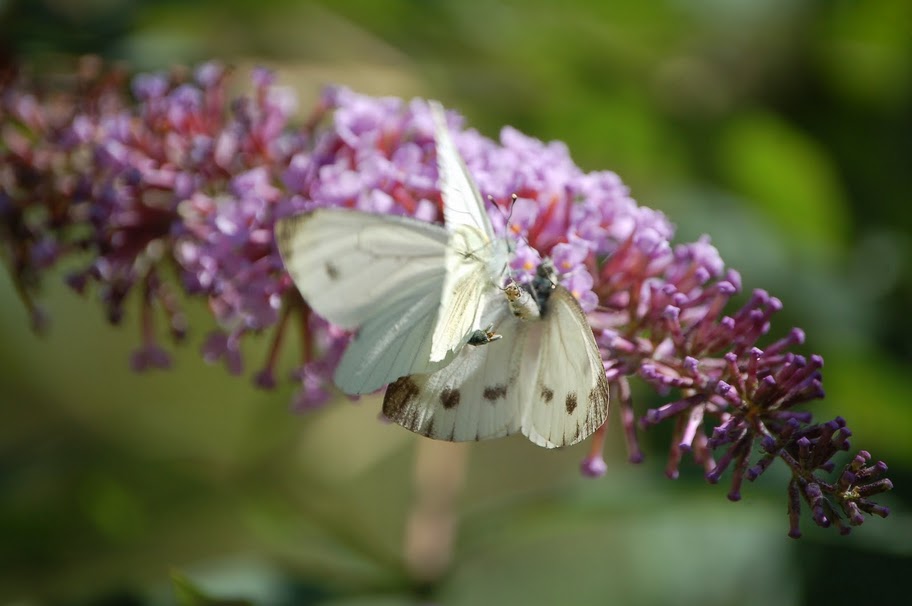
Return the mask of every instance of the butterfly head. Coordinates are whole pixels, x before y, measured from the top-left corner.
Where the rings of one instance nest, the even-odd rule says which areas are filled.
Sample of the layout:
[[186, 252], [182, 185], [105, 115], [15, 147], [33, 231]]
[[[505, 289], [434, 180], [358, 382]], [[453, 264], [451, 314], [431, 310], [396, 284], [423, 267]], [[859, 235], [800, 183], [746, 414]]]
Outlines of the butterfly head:
[[548, 301], [552, 292], [556, 287], [558, 283], [557, 273], [550, 258], [544, 258], [537, 268], [536, 273], [530, 284], [530, 288], [533, 296], [537, 302], [539, 307], [543, 313], [547, 307]]
[[533, 280], [533, 287], [537, 290], [551, 289], [555, 288], [558, 282], [558, 276], [554, 265], [551, 259], [547, 257], [542, 259], [541, 263], [537, 266], [536, 274]]

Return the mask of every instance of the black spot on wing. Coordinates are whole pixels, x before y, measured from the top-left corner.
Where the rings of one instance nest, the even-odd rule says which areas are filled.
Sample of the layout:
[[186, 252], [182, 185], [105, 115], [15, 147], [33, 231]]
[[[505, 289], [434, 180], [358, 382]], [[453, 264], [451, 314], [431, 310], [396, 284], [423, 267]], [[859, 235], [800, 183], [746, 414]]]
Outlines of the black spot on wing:
[[545, 386], [542, 386], [540, 395], [542, 400], [546, 403], [550, 403], [554, 396], [553, 390]]
[[339, 276], [339, 271], [337, 267], [331, 262], [327, 261], [325, 264], [325, 271], [328, 278], [333, 281], [337, 280]]
[[460, 401], [460, 393], [458, 389], [446, 388], [441, 392], [440, 399], [441, 404], [445, 409], [449, 410], [456, 407]]
[[507, 390], [507, 385], [503, 384], [493, 386], [485, 387], [483, 394], [483, 398], [494, 404], [498, 398], [506, 398]]
[[569, 392], [566, 397], [565, 403], [566, 409], [568, 414], [572, 414], [577, 407], [577, 396], [575, 392]]

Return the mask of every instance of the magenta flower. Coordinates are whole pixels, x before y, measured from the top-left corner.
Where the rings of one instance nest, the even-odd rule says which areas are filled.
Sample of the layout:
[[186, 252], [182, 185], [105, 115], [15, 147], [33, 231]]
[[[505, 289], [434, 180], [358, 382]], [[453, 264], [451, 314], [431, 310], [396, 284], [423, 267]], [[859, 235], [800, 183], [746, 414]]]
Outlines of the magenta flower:
[[[118, 75], [87, 74], [74, 93], [38, 98], [24, 81], [4, 86], [0, 107], [0, 216], [12, 276], [37, 325], [42, 317], [33, 297], [44, 271], [66, 255], [88, 251], [93, 261], [67, 280], [80, 293], [96, 289], [111, 323], [123, 320], [125, 299], [138, 290], [143, 310], [138, 319], [142, 344], [130, 361], [135, 370], [169, 367], [168, 354], [154, 338], [155, 309], [162, 309], [174, 339], [181, 340], [188, 330], [174, 290], [206, 298], [219, 328], [204, 341], [203, 356], [237, 374], [245, 372], [239, 344], [251, 334], [272, 330], [271, 354], [254, 373], [255, 384], [269, 390], [286, 371], [275, 367], [285, 336], [297, 335], [302, 359], [291, 375], [300, 386], [292, 407], [299, 412], [324, 405], [335, 394], [330, 379], [350, 336], [311, 313], [284, 272], [272, 236], [276, 218], [320, 207], [335, 206], [442, 221], [432, 122], [426, 101], [366, 97], [342, 88], [328, 89], [302, 128], [291, 124], [296, 99], [265, 70], [254, 71], [251, 96], [228, 99], [225, 70], [213, 62], [200, 67], [191, 79], [145, 74], [133, 79], [133, 99], [126, 97]], [[543, 255], [552, 258], [564, 284], [581, 303], [594, 330], [633, 461], [642, 460], [636, 431], [664, 422], [674, 426], [666, 474], [675, 478], [684, 455], [689, 454], [714, 484], [731, 469], [729, 499], [739, 500], [744, 479], [753, 480], [778, 460], [789, 468], [788, 503], [791, 536], [798, 536], [800, 502], [805, 501], [816, 524], [846, 532], [867, 514], [888, 515], [871, 497], [892, 488], [884, 465], [862, 450], [837, 474], [833, 456], [849, 448], [850, 432], [841, 418], [820, 424], [798, 406], [823, 397], [820, 356], [799, 357], [789, 350], [805, 340], [798, 328], [776, 341], [766, 339], [781, 302], [758, 289], [740, 309], [730, 309], [730, 299], [743, 288], [738, 273], [726, 267], [708, 239], [672, 246], [673, 226], [662, 214], [636, 204], [620, 178], [612, 172], [584, 173], [573, 163], [564, 144], [539, 142], [507, 126], [497, 143], [459, 125], [451, 115], [455, 143], [488, 202], [494, 230], [517, 243], [511, 265], [517, 281], [529, 280]], [[631, 399], [630, 379], [641, 378], [669, 401], [658, 408], [639, 413]], [[596, 433], [581, 469], [586, 476], [604, 475], [603, 429]], [[163, 278], [177, 270], [179, 286]], [[300, 320], [301, 331], [291, 329], [293, 316]]]

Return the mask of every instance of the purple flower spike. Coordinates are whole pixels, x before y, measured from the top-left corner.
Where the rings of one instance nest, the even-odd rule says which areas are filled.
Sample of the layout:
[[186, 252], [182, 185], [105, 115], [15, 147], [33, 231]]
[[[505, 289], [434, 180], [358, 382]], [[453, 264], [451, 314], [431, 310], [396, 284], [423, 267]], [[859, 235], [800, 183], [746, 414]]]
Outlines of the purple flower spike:
[[[12, 279], [33, 318], [40, 318], [35, 298], [42, 277], [61, 261], [81, 260], [66, 282], [80, 294], [96, 289], [108, 320], [117, 324], [137, 309], [142, 346], [130, 357], [133, 369], [167, 368], [171, 358], [156, 340], [155, 323], [162, 315], [173, 341], [181, 341], [190, 329], [180, 304], [184, 295], [205, 300], [218, 326], [201, 348], [205, 360], [224, 363], [230, 374], [242, 374], [241, 344], [254, 334], [271, 334], [271, 346], [253, 381], [267, 390], [275, 387], [283, 347], [291, 340], [299, 355], [292, 379], [298, 385], [293, 410], [319, 409], [333, 398], [332, 378], [351, 335], [316, 316], [293, 288], [272, 239], [277, 218], [323, 207], [341, 207], [442, 222], [432, 118], [426, 101], [367, 97], [342, 88], [328, 88], [300, 126], [292, 121], [298, 101], [268, 70], [253, 70], [249, 94], [230, 98], [227, 69], [213, 62], [198, 67], [191, 77], [159, 74], [135, 76], [130, 96], [116, 77], [84, 73], [72, 91], [50, 95], [34, 93], [47, 88], [20, 81], [7, 82], [0, 100], [0, 224]], [[741, 499], [744, 479], [755, 480], [776, 462], [788, 468], [789, 537], [799, 537], [802, 505], [816, 524], [844, 533], [870, 515], [887, 516], [890, 510], [870, 499], [892, 488], [885, 465], [863, 450], [837, 471], [834, 457], [850, 448], [852, 433], [841, 418], [818, 424], [804, 406], [823, 397], [822, 357], [793, 352], [806, 338], [798, 327], [777, 338], [769, 333], [782, 301], [757, 288], [738, 309], [731, 302], [743, 289], [741, 275], [726, 266], [707, 235], [692, 243], [673, 243], [674, 227], [663, 214], [638, 205], [618, 175], [608, 171], [586, 173], [574, 164], [564, 143], [544, 143], [505, 126], [496, 142], [468, 129], [451, 113], [452, 137], [486, 201], [495, 232], [512, 242], [511, 274], [519, 283], [531, 280], [542, 257], [552, 258], [562, 283], [577, 298], [593, 328], [631, 461], [643, 460], [636, 432], [662, 423], [672, 424], [666, 474], [675, 478], [690, 457], [714, 484], [730, 473], [729, 500]], [[588, 477], [606, 475], [604, 426], [595, 433], [580, 470]], [[654, 409], [639, 412], [631, 394], [631, 378], [638, 377], [665, 399]], [[177, 274], [177, 285], [163, 278]]]

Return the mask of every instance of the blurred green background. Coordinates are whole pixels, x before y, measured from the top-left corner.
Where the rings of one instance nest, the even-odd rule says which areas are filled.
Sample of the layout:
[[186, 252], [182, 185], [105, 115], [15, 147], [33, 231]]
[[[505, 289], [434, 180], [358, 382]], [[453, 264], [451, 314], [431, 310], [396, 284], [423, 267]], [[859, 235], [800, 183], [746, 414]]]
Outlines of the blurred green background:
[[[647, 463], [627, 465], [616, 418], [611, 419], [608, 476], [596, 482], [577, 477], [585, 446], [547, 453], [518, 438], [462, 447], [424, 441], [376, 421], [378, 401], [340, 402], [305, 417], [288, 413], [289, 389], [267, 394], [200, 361], [197, 347], [211, 323], [204, 308], [191, 303], [193, 343], [178, 350], [175, 371], [136, 376], [128, 370], [128, 354], [139, 342], [135, 313], [120, 330], [108, 327], [95, 300], [78, 298], [49, 275], [43, 299], [54, 321], [47, 337], [35, 337], [6, 273], [0, 271], [0, 604], [128, 605], [174, 603], [169, 577], [175, 569], [210, 595], [264, 604], [838, 604], [903, 601], [912, 557], [912, 520], [909, 516], [912, 418], [907, 386], [912, 358], [912, 165], [912, 4], [906, 0], [676, 0], [459, 1], [0, 0], [0, 53], [26, 61], [37, 72], [65, 69], [75, 55], [93, 53], [142, 71], [215, 58], [238, 66], [269, 65], [299, 96], [306, 113], [325, 83], [344, 84], [364, 93], [438, 97], [491, 137], [506, 123], [542, 139], [561, 139], [584, 169], [615, 169], [640, 203], [666, 212], [679, 227], [678, 242], [709, 233], [729, 266], [741, 270], [746, 290], [764, 287], [786, 303], [774, 326], [775, 337], [798, 325], [809, 333], [806, 351], [824, 354], [827, 399], [812, 406], [819, 419], [845, 415], [855, 435], [853, 444], [888, 462], [896, 490], [883, 498], [894, 515], [869, 521], [844, 539], [805, 523], [802, 541], [787, 539], [785, 473], [775, 468], [734, 505], [725, 500], [726, 486], [708, 486], [690, 461], [676, 483], [662, 476], [668, 435], [662, 429], [645, 437]], [[245, 350], [249, 371], [259, 366], [267, 338]], [[642, 388], [635, 395], [643, 408], [655, 400]], [[448, 524], [457, 524], [450, 550]]]

